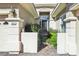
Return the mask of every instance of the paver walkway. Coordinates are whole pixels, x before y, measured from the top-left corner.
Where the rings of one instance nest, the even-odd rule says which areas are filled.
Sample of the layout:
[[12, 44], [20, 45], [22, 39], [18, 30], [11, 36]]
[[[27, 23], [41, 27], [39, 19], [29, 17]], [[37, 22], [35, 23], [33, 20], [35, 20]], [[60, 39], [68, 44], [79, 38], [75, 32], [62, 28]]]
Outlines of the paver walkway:
[[55, 48], [53, 48], [49, 45], [47, 46], [41, 50], [37, 53], [21, 53], [17, 55], [13, 55], [6, 53], [0, 52], [0, 56], [69, 56], [67, 55], [58, 55]]
[[56, 55], [56, 49], [52, 48], [49, 44], [49, 46], [47, 46], [41, 50], [37, 53], [33, 54], [35, 53], [32, 54], [28, 53], [20, 54], [22, 57], [22, 55], [25, 56], [29, 55], [34, 56], [52, 56]]

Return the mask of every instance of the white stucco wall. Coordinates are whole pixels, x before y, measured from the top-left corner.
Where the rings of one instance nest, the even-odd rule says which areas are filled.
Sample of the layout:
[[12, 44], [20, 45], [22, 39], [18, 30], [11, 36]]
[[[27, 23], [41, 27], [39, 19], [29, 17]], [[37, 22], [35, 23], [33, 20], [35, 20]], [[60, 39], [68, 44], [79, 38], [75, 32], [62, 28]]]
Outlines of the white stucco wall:
[[[77, 55], [77, 47], [76, 34], [76, 21], [69, 21], [71, 22], [67, 22], [66, 25], [66, 33], [58, 33], [57, 38], [57, 53], [60, 54], [67, 54], [67, 53], [71, 55]], [[72, 25], [73, 25], [73, 26], [72, 27]]]
[[54, 29], [52, 30], [57, 30], [57, 25], [56, 21], [50, 20], [49, 23], [49, 28]]
[[[0, 37], [2, 40], [0, 40], [0, 46], [2, 47], [0, 49], [1, 52], [7, 52], [7, 51], [20, 51], [20, 41], [19, 41], [19, 29], [21, 29], [21, 28], [19, 28], [19, 24], [18, 24], [18, 28], [14, 27], [13, 28], [10, 27], [10, 28], [7, 26], [7, 27], [4, 27], [4, 26], [0, 27], [0, 32], [1, 34], [0, 35], [1, 37]], [[32, 23], [34, 21], [34, 18], [28, 12], [26, 12], [27, 11], [20, 7], [18, 9], [16, 9], [16, 13], [17, 13], [17, 18], [22, 18], [18, 20], [24, 20], [24, 23], [23, 24], [26, 24], [26, 23]], [[8, 14], [11, 9], [0, 9], [0, 14]], [[6, 32], [8, 31], [9, 33], [13, 33], [8, 35]], [[15, 20], [17, 20], [16, 18]], [[29, 41], [30, 43], [31, 41]], [[25, 44], [24, 46], [26, 46]], [[36, 49], [35, 51], [37, 51]], [[20, 25], [21, 25], [21, 22]], [[18, 35], [17, 32], [18, 32]], [[12, 31], [12, 30], [14, 30]], [[3, 37], [3, 36], [5, 36]], [[5, 42], [7, 42], [5, 43]], [[28, 43], [30, 45], [30, 44]], [[7, 19], [8, 20], [8, 19]], [[11, 19], [12, 20], [12, 19]], [[21, 26], [20, 27], [21, 27]], [[37, 44], [36, 44], [37, 45]]]
[[[79, 37], [78, 36], [79, 35], [79, 28], [78, 27], [79, 27], [79, 22], [77, 21], [77, 23], [76, 23], [77, 18], [76, 17], [74, 17], [74, 15], [72, 14], [72, 12], [68, 12], [66, 13], [66, 19], [63, 20], [66, 21], [66, 33], [65, 33], [65, 38], [62, 33], [62, 35], [61, 34], [57, 36], [59, 36], [58, 39], [57, 43], [59, 43], [58, 46], [60, 45], [60, 48], [56, 49], [59, 50], [59, 52], [61, 52], [61, 55], [63, 52], [60, 51], [63, 51], [65, 47], [65, 53], [71, 54], [70, 55], [77, 55], [77, 53], [79, 53], [79, 51], [78, 51], [79, 49], [78, 48], [79, 48], [79, 46], [78, 45], [79, 43], [78, 43], [78, 39]], [[58, 30], [62, 30], [60, 29], [60, 24], [62, 24], [60, 23], [60, 19], [57, 21], [58, 26], [57, 27], [58, 27]], [[59, 37], [62, 37], [62, 38], [59, 38]], [[62, 40], [62, 41], [59, 41], [59, 40]], [[65, 40], [64, 42], [63, 40]], [[65, 45], [64, 47], [63, 45]], [[62, 39], [63, 38], [63, 40]], [[61, 44], [62, 44], [62, 45]], [[61, 46], [62, 46], [62, 47]], [[63, 48], [63, 49], [62, 49]], [[59, 50], [60, 49], [60, 50]]]
[[[76, 39], [76, 21], [71, 21], [68, 23], [66, 23], [66, 51], [71, 55], [76, 55], [77, 54], [77, 50]], [[73, 25], [73, 26], [72, 27], [72, 25]]]
[[[19, 41], [19, 21], [13, 21], [15, 22], [8, 21], [8, 25], [6, 25], [2, 24], [6, 21], [0, 21], [0, 52], [4, 52], [17, 51], [19, 52], [20, 51], [19, 46], [20, 48]], [[12, 25], [12, 23], [16, 24], [17, 25]]]
[[[66, 48], [68, 49], [66, 49], [69, 54], [72, 55], [77, 55], [77, 30], [76, 32], [77, 28], [77, 21], [76, 23], [77, 19], [73, 14], [71, 11], [68, 11], [66, 14], [66, 19], [64, 20], [68, 20], [66, 21], [70, 20], [70, 22], [66, 23]], [[74, 20], [74, 21], [73, 22], [73, 20]], [[72, 43], [73, 43], [73, 44], [72, 45]]]
[[35, 20], [33, 16], [29, 13], [27, 12], [29, 11], [25, 10], [22, 6], [19, 6], [19, 17], [23, 19], [24, 21], [24, 26], [27, 22], [29, 24], [30, 23], [34, 23], [34, 19]]
[[60, 32], [61, 32], [62, 28], [61, 30], [61, 22], [60, 24], [61, 20], [62, 19], [58, 19], [56, 22], [57, 31]]

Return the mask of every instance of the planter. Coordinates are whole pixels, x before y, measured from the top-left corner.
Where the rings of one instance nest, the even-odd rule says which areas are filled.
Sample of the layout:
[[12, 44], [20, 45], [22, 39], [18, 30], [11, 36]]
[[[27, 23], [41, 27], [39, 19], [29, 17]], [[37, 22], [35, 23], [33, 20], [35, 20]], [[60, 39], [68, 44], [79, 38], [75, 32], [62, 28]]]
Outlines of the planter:
[[24, 52], [31, 53], [37, 53], [37, 48], [38, 42], [37, 44], [38, 40], [38, 33], [36, 32], [22, 32], [21, 35], [21, 39], [23, 44], [23, 48]]

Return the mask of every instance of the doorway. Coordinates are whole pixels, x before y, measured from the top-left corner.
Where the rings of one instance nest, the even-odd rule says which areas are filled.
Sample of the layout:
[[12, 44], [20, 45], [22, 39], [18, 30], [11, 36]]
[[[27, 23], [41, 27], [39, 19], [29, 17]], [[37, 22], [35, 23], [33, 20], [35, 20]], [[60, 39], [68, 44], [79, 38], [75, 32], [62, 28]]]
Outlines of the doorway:
[[40, 17], [40, 21], [41, 29], [45, 29], [48, 30], [49, 24], [50, 12], [39, 12]]

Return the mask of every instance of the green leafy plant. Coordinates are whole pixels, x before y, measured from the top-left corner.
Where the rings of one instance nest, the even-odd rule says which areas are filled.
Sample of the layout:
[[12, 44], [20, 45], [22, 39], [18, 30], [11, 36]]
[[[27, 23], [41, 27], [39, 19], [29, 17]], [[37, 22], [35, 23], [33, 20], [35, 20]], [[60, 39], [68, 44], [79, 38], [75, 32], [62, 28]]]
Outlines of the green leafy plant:
[[41, 27], [37, 24], [31, 24], [31, 28], [32, 32], [38, 32], [38, 31], [40, 28]]
[[50, 36], [47, 40], [48, 43], [56, 48], [57, 46], [57, 31], [55, 30], [50, 30], [49, 33], [50, 31]]

